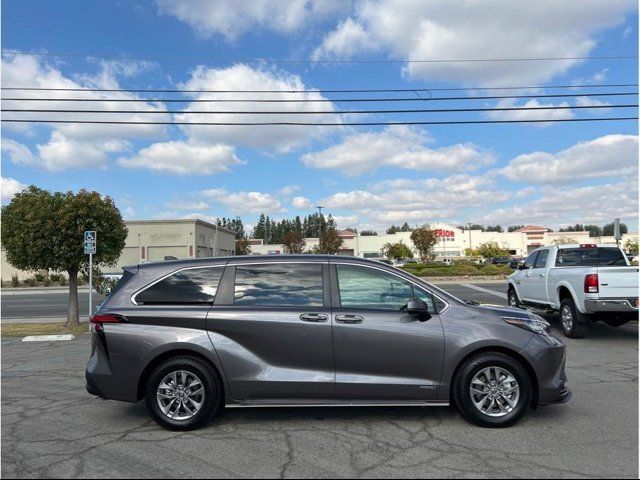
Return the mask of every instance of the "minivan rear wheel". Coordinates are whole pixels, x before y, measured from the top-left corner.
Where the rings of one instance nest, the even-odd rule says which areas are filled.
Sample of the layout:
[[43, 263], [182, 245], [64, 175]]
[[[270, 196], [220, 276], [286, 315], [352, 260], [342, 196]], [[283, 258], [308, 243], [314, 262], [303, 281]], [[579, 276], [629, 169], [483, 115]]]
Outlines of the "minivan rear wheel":
[[469, 421], [483, 427], [492, 428], [508, 427], [518, 422], [526, 412], [531, 403], [532, 395], [532, 384], [528, 374], [519, 362], [510, 356], [496, 352], [487, 352], [475, 356], [467, 360], [460, 368], [454, 380], [453, 394], [455, 403], [462, 416]]
[[171, 430], [191, 430], [199, 427], [209, 420], [219, 409], [221, 401], [221, 386], [215, 374], [203, 363], [197, 359], [190, 357], [175, 357], [162, 362], [150, 375], [145, 388], [145, 401], [151, 417], [162, 427]]

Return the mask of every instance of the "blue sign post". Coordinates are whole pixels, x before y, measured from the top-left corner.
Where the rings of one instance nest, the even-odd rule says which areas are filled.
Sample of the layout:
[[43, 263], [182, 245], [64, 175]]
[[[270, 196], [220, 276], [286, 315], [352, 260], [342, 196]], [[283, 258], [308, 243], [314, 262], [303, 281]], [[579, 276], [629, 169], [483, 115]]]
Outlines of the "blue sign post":
[[93, 261], [93, 254], [96, 254], [97, 238], [96, 231], [84, 231], [84, 253], [89, 255], [89, 316], [93, 315], [92, 306], [92, 297], [93, 293], [92, 289]]

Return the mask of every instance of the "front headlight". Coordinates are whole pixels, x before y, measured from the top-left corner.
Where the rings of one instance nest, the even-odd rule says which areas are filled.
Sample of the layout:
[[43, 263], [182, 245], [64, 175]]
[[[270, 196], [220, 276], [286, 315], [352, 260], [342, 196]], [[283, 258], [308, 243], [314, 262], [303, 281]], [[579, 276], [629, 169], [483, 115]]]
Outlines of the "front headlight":
[[530, 318], [512, 317], [501, 317], [505, 322], [523, 329], [539, 334], [549, 334], [550, 330], [550, 324], [546, 320], [539, 316], [534, 314], [530, 314]]

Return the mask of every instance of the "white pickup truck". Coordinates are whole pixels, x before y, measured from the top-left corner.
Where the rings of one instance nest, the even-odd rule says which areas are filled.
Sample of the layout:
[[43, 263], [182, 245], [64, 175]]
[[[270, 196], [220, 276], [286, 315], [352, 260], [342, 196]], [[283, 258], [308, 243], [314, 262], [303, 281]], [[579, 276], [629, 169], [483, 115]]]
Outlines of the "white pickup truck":
[[592, 321], [602, 321], [612, 326], [619, 326], [638, 318], [638, 267], [630, 265], [628, 260], [621, 248], [605, 245], [584, 244], [542, 247], [532, 252], [513, 274], [508, 277], [508, 303], [514, 307], [528, 307], [559, 312], [563, 331], [566, 336], [572, 338], [581, 338], [586, 335], [588, 323]]

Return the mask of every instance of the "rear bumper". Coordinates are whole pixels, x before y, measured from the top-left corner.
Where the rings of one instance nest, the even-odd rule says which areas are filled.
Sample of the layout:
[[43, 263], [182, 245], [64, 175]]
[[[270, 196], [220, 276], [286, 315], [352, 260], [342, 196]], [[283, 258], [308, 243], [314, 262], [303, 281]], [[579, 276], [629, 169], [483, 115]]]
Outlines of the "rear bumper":
[[586, 312], [588, 314], [613, 313], [621, 313], [638, 316], [638, 308], [632, 304], [633, 300], [631, 299], [618, 299], [596, 300], [591, 300], [585, 299], [584, 303]]

